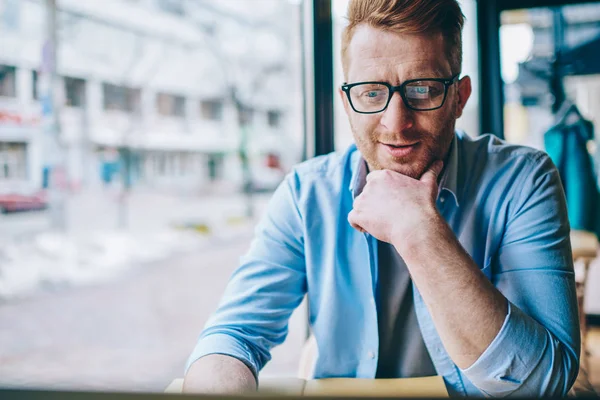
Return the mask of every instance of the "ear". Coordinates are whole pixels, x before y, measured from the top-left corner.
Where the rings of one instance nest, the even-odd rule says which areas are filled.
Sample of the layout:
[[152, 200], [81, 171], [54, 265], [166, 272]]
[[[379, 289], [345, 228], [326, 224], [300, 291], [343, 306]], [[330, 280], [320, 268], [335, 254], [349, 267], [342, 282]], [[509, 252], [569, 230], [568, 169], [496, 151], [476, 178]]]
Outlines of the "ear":
[[462, 116], [463, 111], [472, 92], [472, 87], [471, 80], [469, 76], [465, 76], [457, 82], [458, 92], [458, 101], [456, 105], [457, 109], [456, 110], [456, 117], [458, 118]]

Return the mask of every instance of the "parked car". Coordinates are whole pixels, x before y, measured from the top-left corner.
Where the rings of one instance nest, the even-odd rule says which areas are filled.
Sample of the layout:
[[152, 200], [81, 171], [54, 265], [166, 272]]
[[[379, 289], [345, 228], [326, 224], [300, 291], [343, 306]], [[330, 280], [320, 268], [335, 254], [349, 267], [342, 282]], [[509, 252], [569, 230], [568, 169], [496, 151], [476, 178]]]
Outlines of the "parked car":
[[42, 189], [33, 187], [33, 185], [25, 182], [0, 183], [0, 213], [16, 212], [20, 211], [39, 210], [45, 209], [48, 207], [48, 203], [46, 191]]
[[254, 192], [270, 192], [275, 190], [284, 179], [286, 173], [281, 164], [279, 156], [269, 152], [265, 157], [261, 159], [259, 165], [258, 163], [252, 166], [252, 185], [251, 187]]

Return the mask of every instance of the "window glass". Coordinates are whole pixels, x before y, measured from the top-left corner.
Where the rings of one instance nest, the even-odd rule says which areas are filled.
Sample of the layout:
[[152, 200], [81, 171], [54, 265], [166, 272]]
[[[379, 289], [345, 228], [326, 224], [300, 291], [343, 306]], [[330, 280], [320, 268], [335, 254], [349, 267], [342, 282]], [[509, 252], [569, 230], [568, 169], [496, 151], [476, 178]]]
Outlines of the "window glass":
[[0, 96], [11, 97], [16, 97], [16, 67], [4, 65], [0, 65]]
[[184, 6], [184, 2], [181, 0], [156, 0], [159, 9], [165, 12], [173, 14], [179, 16], [185, 16]]
[[269, 127], [275, 128], [279, 127], [281, 118], [281, 113], [278, 111], [268, 111], [267, 113], [268, 123]]
[[25, 162], [25, 147], [21, 143], [1, 142], [0, 145], [0, 188], [4, 188], [4, 190], [8, 190], [9, 184], [23, 180], [26, 176], [26, 170], [27, 166]]
[[238, 120], [241, 126], [242, 125], [250, 125], [252, 122], [255, 114], [254, 110], [250, 107], [241, 107], [238, 116]]
[[[536, 8], [505, 11], [501, 15], [501, 55], [502, 77], [504, 84], [504, 122], [506, 139], [513, 143], [528, 145], [547, 152], [562, 172], [563, 184], [567, 193], [572, 193], [579, 183], [563, 171], [567, 163], [578, 162], [577, 170], [581, 177], [587, 177], [590, 172], [598, 174], [600, 155], [598, 148], [598, 133], [600, 126], [600, 67], [598, 55], [600, 51], [600, 1], [583, 4], [573, 4], [555, 8]], [[588, 284], [583, 309], [586, 314], [600, 314], [599, 269], [592, 267], [587, 279]], [[586, 150], [592, 162], [586, 163]], [[596, 171], [586, 171], [586, 165], [590, 166]], [[567, 139], [576, 138], [576, 143]]]
[[204, 120], [219, 121], [223, 118], [223, 110], [224, 108], [223, 101], [219, 100], [203, 100], [200, 102], [201, 116]]
[[39, 93], [38, 89], [39, 83], [39, 75], [38, 71], [34, 70], [32, 72], [32, 97], [35, 101], [39, 99]]
[[[597, 51], [600, 40], [600, 2], [570, 5], [557, 8], [538, 8], [504, 11], [501, 16], [501, 61], [505, 100], [504, 109], [505, 136], [508, 141], [544, 149], [544, 134], [560, 120], [561, 114], [558, 109], [562, 103], [561, 97], [575, 104], [585, 118], [597, 125], [600, 112], [600, 69], [597, 62]], [[552, 83], [553, 73], [562, 76], [558, 79], [563, 90], [558, 90]], [[555, 30], [558, 22], [561, 26], [557, 43]]]
[[104, 83], [103, 86], [103, 94], [104, 110], [115, 110], [127, 112], [133, 112], [138, 105], [140, 96], [140, 90], [122, 86], [120, 86]]
[[181, 96], [162, 93], [157, 94], [157, 108], [160, 115], [166, 116], [170, 116], [185, 117], [185, 97]]
[[[313, 30], [303, 24], [301, 0], [202, 0], [28, 1], [0, 0], [0, 203], [10, 193], [19, 193], [21, 211], [0, 213], [0, 386], [81, 390], [162, 392], [173, 379], [182, 377], [186, 361], [205, 323], [218, 305], [227, 283], [250, 244], [254, 231], [274, 190], [301, 159], [304, 145], [302, 70], [304, 43], [301, 33]], [[306, 318], [301, 309], [292, 319], [286, 342], [272, 352], [273, 358], [261, 374], [295, 376], [306, 333]], [[52, 68], [46, 43], [47, 4], [58, 3], [56, 27], [59, 41], [55, 75], [59, 78], [52, 97], [41, 72]]]
[[66, 77], [64, 78], [65, 92], [65, 105], [72, 107], [82, 107], [84, 103], [85, 99], [85, 81], [81, 79]]

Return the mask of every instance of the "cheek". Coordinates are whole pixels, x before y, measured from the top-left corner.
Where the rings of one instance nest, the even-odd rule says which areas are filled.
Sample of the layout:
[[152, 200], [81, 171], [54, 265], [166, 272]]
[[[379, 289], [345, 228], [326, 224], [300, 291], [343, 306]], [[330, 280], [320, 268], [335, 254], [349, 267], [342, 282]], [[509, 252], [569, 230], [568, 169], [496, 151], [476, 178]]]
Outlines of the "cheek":
[[438, 141], [442, 137], [448, 134], [449, 126], [451, 121], [451, 117], [448, 111], [444, 108], [443, 110], [439, 110], [433, 111], [428, 115], [424, 115], [418, 122], [420, 130], [424, 133], [427, 133], [427, 136], [433, 139], [433, 141]]
[[354, 134], [357, 140], [364, 142], [370, 141], [372, 134], [376, 129], [378, 125], [380, 118], [373, 115], [363, 114], [355, 114], [353, 118], [350, 118], [350, 123]]

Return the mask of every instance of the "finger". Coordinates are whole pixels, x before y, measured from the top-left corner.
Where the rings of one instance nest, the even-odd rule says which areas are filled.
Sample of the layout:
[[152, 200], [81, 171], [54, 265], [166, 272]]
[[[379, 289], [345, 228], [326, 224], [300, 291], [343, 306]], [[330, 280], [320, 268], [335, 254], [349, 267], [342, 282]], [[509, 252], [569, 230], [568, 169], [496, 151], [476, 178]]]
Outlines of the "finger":
[[365, 233], [366, 232], [363, 228], [358, 225], [355, 224], [351, 224], [352, 227], [358, 231], [362, 233]]
[[367, 183], [371, 180], [375, 178], [379, 175], [385, 171], [383, 170], [376, 170], [368, 173], [366, 177], [366, 181]]
[[348, 221], [351, 226], [355, 229], [363, 233], [366, 231], [359, 225], [357, 221], [356, 213], [353, 209], [349, 214], [348, 217]]
[[437, 180], [443, 168], [443, 162], [439, 160], [436, 160], [430, 167], [422, 176], [420, 179], [421, 182], [423, 182], [431, 184], [437, 184]]
[[367, 183], [375, 177], [375, 172], [377, 171], [373, 171], [369, 173], [368, 173], [366, 177], [366, 183]]

